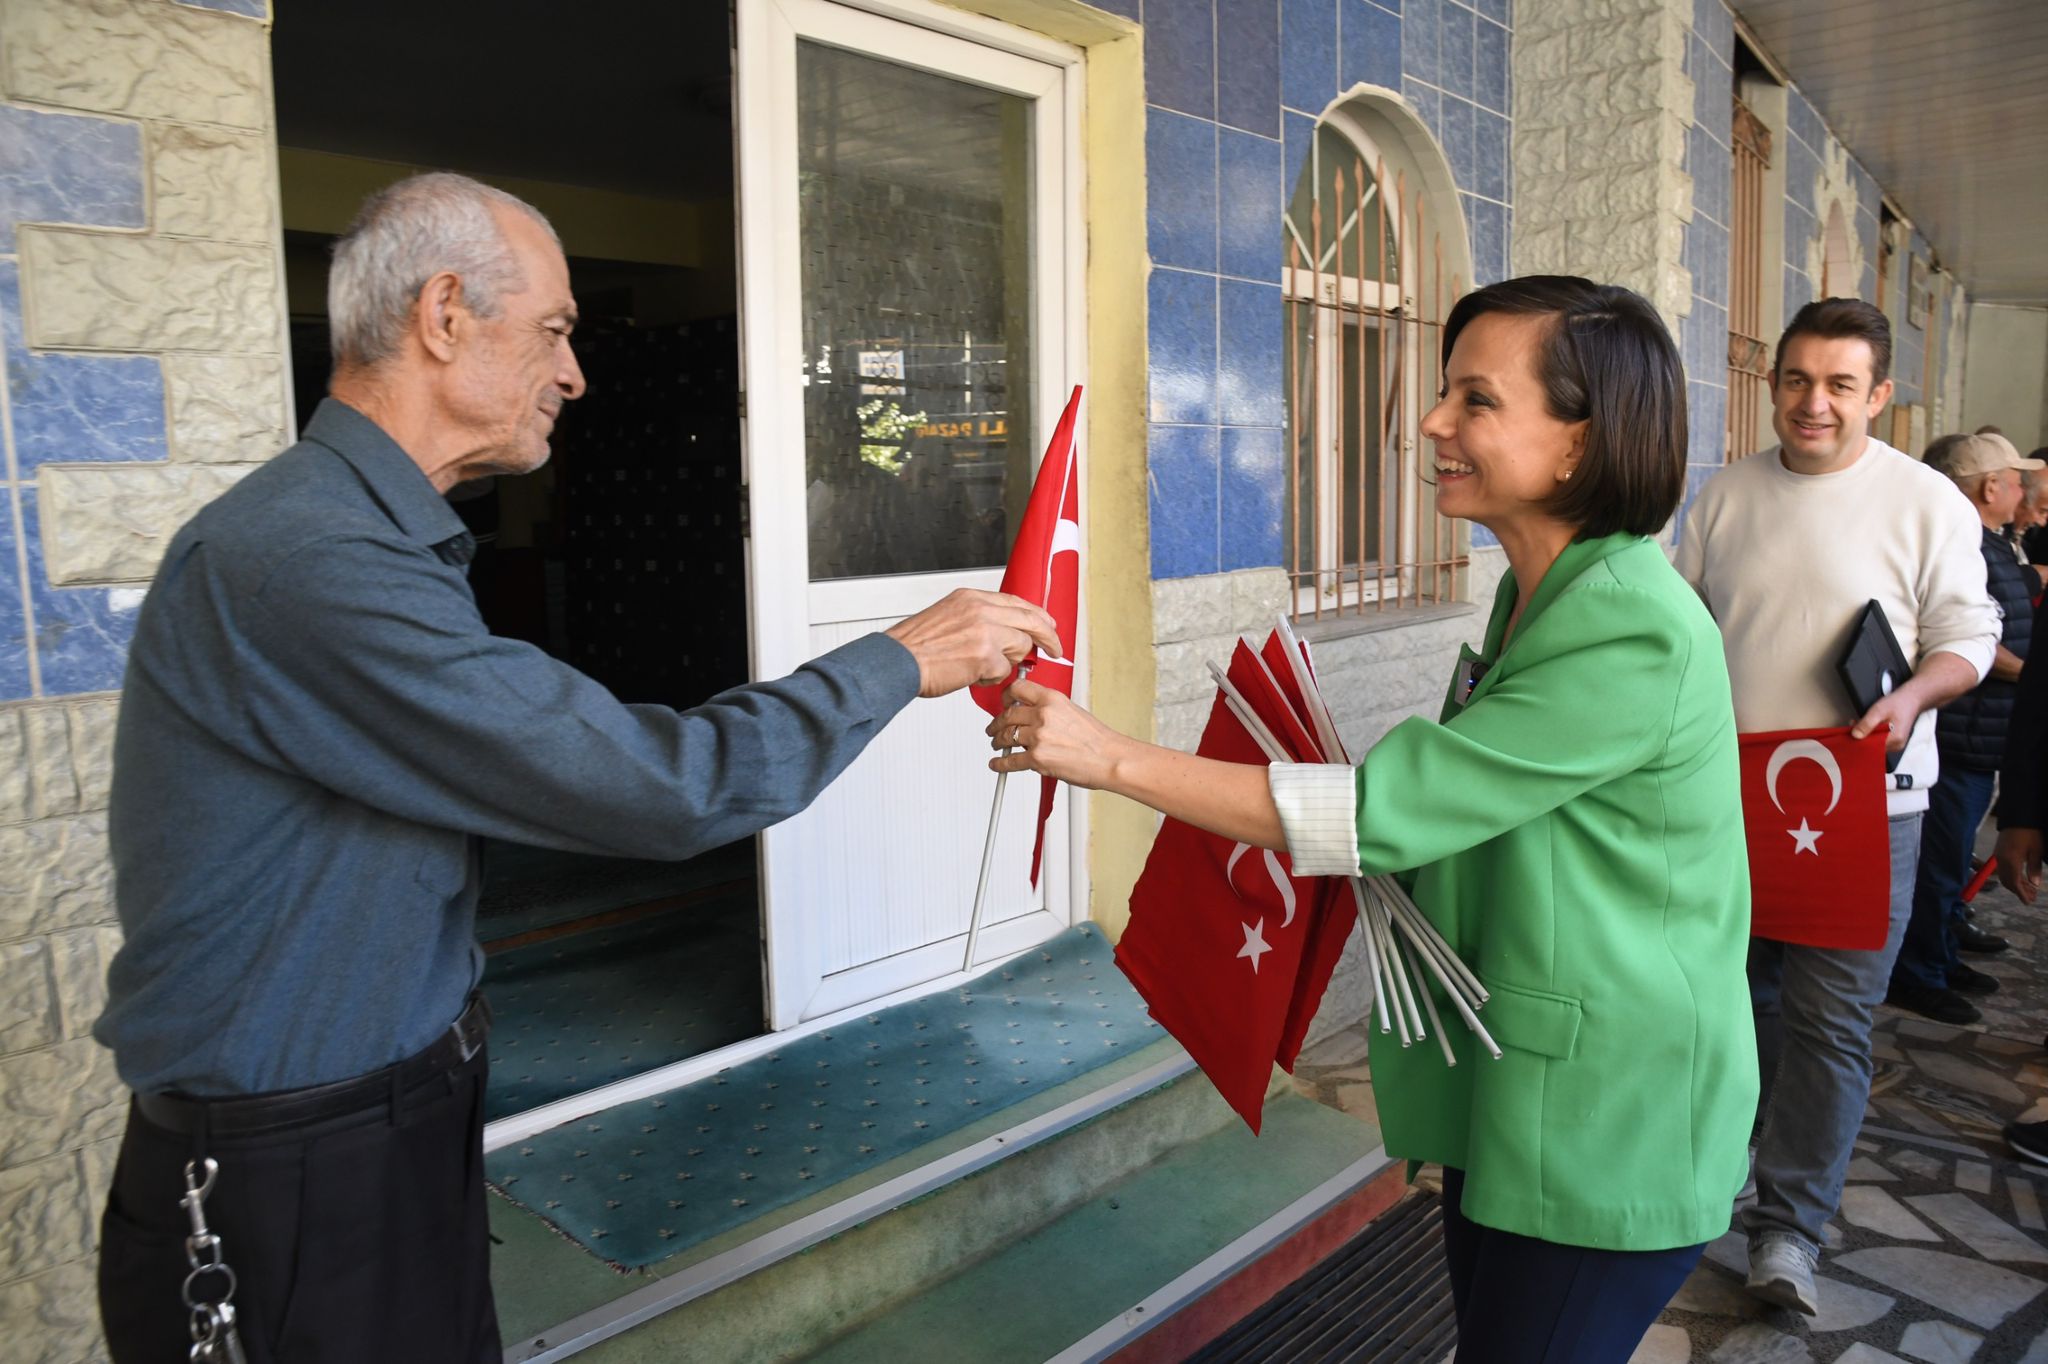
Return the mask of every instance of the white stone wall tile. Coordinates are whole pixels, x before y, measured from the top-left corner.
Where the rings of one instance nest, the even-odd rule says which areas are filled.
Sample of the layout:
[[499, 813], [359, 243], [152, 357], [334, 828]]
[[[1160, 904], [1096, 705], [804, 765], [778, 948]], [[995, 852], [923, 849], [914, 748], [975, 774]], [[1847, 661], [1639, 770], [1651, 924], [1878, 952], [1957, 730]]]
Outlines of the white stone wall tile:
[[[34, 793], [26, 719], [27, 706], [0, 706], [0, 826], [34, 817]], [[4, 862], [0, 862], [0, 874], [4, 874]]]
[[194, 514], [257, 465], [190, 465], [74, 466], [48, 465], [41, 472], [43, 535], [49, 580], [62, 585], [148, 582], [175, 532]]
[[1164, 705], [1205, 699], [1213, 694], [1214, 684], [1207, 671], [1206, 662], [1213, 658], [1221, 662], [1228, 656], [1219, 659], [1216, 639], [1176, 641], [1158, 646], [1155, 652], [1157, 702]]
[[1160, 644], [1194, 639], [1229, 632], [1233, 616], [1233, 591], [1229, 574], [1217, 574], [1157, 581], [1152, 584], [1154, 642]]
[[8, 38], [0, 48], [0, 83], [9, 97], [63, 108], [261, 129], [268, 127], [271, 105], [268, 93], [269, 48], [266, 28], [220, 13], [170, 4], [115, 0], [0, 0], [0, 29]]
[[104, 809], [108, 803], [112, 776], [113, 743], [119, 708], [118, 697], [107, 697], [72, 704], [67, 709], [71, 761], [79, 795], [79, 808], [83, 810]]
[[24, 227], [19, 233], [25, 318], [29, 343], [35, 347], [132, 352], [177, 351], [272, 353], [278, 346], [278, 320], [282, 307], [274, 255], [269, 247], [52, 228]]
[[18, 712], [26, 739], [25, 752], [31, 794], [26, 815], [32, 819], [76, 812], [81, 808], [81, 795], [71, 757], [67, 709], [60, 704], [43, 703], [20, 706]]
[[64, 1153], [0, 1172], [0, 1220], [9, 1230], [0, 1240], [0, 1282], [18, 1278], [51, 1265], [79, 1259], [93, 1252], [95, 1218], [77, 1154]]
[[111, 871], [104, 812], [0, 827], [0, 941], [109, 922], [114, 918]]
[[108, 1358], [99, 1330], [94, 1264], [82, 1258], [0, 1286], [0, 1323], [4, 1321], [13, 1364], [100, 1364]]
[[105, 1006], [107, 969], [122, 941], [121, 932], [110, 924], [59, 932], [44, 940], [49, 944], [57, 1019], [57, 1035], [69, 1039], [87, 1036]]
[[1158, 707], [1155, 712], [1156, 742], [1162, 746], [1190, 753], [1197, 748], [1213, 703], [1213, 695], [1200, 701], [1184, 702]]
[[125, 1112], [126, 1092], [116, 1075], [111, 1054], [88, 1037], [0, 1059], [0, 1168], [11, 1167], [109, 1138], [119, 1132]]
[[0, 944], [0, 1055], [48, 1045], [58, 1039], [59, 1024], [52, 968], [52, 950], [48, 939], [34, 938]]
[[264, 461], [282, 449], [287, 431], [287, 393], [283, 360], [275, 356], [217, 356], [175, 355], [165, 357], [164, 370], [169, 406], [171, 455], [174, 460], [215, 463], [247, 463]]
[[157, 233], [268, 245], [272, 230], [273, 173], [264, 134], [159, 122], [149, 127], [154, 210], [153, 227]]
[[98, 1233], [99, 1211], [103, 1208], [111, 1185], [121, 1142], [120, 1136], [113, 1136], [87, 1145], [77, 1152], [80, 1168], [80, 1175], [90, 1222], [91, 1252], [97, 1252], [99, 1239]]
[[1231, 574], [1233, 620], [1232, 627], [1236, 632], [1254, 634], [1262, 642], [1286, 606], [1289, 593], [1287, 573], [1282, 569], [1276, 568], [1244, 570]]

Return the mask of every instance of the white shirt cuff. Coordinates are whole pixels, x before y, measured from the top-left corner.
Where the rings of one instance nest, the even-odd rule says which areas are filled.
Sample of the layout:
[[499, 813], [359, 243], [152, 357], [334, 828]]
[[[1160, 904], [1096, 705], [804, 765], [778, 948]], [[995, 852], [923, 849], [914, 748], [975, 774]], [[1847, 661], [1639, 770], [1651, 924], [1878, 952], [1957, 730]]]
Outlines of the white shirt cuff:
[[1295, 876], [1354, 876], [1360, 873], [1357, 831], [1356, 772], [1345, 764], [1295, 764], [1275, 762], [1269, 765], [1269, 785], [1282, 821]]

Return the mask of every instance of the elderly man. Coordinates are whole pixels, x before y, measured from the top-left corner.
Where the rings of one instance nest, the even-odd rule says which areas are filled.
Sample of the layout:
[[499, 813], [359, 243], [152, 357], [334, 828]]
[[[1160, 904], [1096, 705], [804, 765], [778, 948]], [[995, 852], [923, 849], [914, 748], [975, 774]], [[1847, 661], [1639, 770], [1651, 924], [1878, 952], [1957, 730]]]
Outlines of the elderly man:
[[1887, 1002], [1948, 1024], [1975, 1023], [1982, 1014], [1965, 996], [1995, 993], [1998, 979], [1961, 961], [1958, 949], [1999, 952], [2009, 944], [1968, 924], [1961, 892], [1968, 879], [1976, 829], [1989, 808], [2023, 662], [2028, 654], [2037, 577], [2019, 560], [2004, 530], [2022, 504], [2021, 473], [2041, 470], [2042, 461], [2024, 459], [2002, 435], [1946, 435], [1929, 446], [1923, 462], [1954, 481], [1980, 519], [1988, 591], [2001, 616], [2001, 634], [1987, 679], [1940, 711], [1936, 732], [1941, 778], [1932, 791], [1922, 831], [1911, 916], [1891, 978]]
[[[1744, 1213], [1752, 1293], [1811, 1315], [1819, 1309], [1813, 1275], [1826, 1221], [1835, 1214], [1871, 1081], [1870, 1029], [1907, 921], [1922, 815], [1937, 774], [1932, 711], [1978, 684], [1990, 666], [1998, 634], [1978, 547], [1981, 527], [1946, 479], [1871, 435], [1869, 427], [1890, 397], [1891, 332], [1882, 312], [1855, 299], [1826, 299], [1801, 308], [1781, 338], [1770, 379], [1778, 447], [1730, 465], [1705, 483], [1684, 520], [1676, 566], [1698, 588], [1724, 635], [1738, 729], [1746, 733], [1850, 724], [1857, 737], [1881, 731], [1900, 758], [1888, 800], [1891, 904], [1887, 942], [1880, 951], [1847, 951], [1756, 939], [1748, 963], [1763, 1086], [1754, 1168], [1757, 1203]], [[1853, 712], [1834, 670], [1862, 610], [1875, 599], [1914, 667], [1913, 676], [1860, 716]]]
[[483, 960], [473, 934], [481, 835], [595, 853], [682, 859], [801, 811], [909, 701], [1001, 676], [1034, 645], [1058, 653], [1051, 619], [1016, 598], [966, 591], [774, 681], [734, 689], [691, 711], [628, 704], [534, 647], [489, 634], [464, 579], [473, 541], [442, 495], [462, 480], [538, 469], [562, 406], [585, 390], [570, 338], [577, 319], [563, 252], [544, 218], [517, 199], [456, 175], [411, 178], [374, 196], [337, 247], [329, 286], [336, 371], [301, 441], [197, 515], [174, 539], [140, 615], [116, 740], [111, 834], [125, 944], [113, 964], [99, 1036], [135, 1094], [104, 1219], [100, 1267], [101, 1314], [116, 1361], [185, 1358], [189, 1181], [207, 1230], [187, 1293], [230, 1302], [249, 1361], [497, 1361], [480, 1146], [488, 1012], [475, 992]]

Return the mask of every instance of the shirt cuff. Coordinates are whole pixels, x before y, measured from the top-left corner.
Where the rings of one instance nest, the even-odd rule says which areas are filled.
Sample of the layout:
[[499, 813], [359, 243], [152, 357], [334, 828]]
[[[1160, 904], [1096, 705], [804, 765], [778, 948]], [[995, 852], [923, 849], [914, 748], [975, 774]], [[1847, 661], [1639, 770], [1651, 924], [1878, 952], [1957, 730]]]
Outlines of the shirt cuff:
[[1357, 828], [1356, 772], [1349, 765], [1271, 763], [1268, 769], [1270, 788], [1284, 828], [1294, 876], [1354, 876], [1360, 874]]

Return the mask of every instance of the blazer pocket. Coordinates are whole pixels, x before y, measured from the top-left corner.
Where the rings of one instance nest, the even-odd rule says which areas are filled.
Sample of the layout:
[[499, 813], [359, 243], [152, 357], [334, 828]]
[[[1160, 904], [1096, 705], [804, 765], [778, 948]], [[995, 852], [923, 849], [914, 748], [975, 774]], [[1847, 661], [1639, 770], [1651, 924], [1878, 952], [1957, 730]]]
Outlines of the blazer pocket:
[[1499, 1044], [1559, 1060], [1570, 1060], [1575, 1053], [1582, 1017], [1581, 1001], [1565, 996], [1485, 980], [1490, 997], [1477, 1016]]

